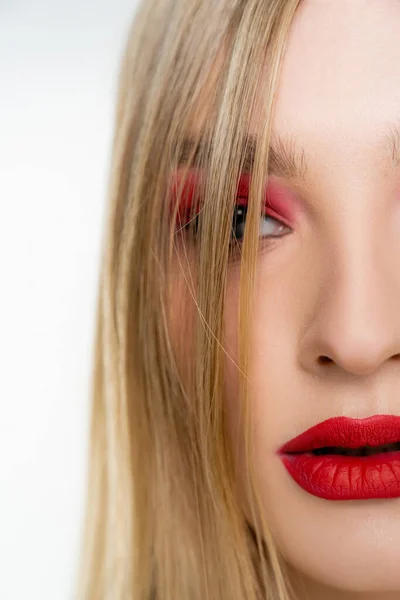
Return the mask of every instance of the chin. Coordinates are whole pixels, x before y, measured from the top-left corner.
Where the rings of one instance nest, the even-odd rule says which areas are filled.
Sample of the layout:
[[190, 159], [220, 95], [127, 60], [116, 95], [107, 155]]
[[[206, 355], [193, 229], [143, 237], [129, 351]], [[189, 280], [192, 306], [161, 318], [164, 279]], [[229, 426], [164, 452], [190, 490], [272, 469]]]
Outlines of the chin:
[[380, 594], [392, 592], [397, 593], [396, 598], [400, 596], [400, 576], [398, 559], [394, 555], [389, 561], [372, 552], [370, 554], [361, 552], [357, 557], [344, 553], [326, 560], [327, 556], [310, 556], [306, 559], [301, 559], [297, 556], [285, 557], [288, 562], [289, 569], [298, 574], [306, 581], [316, 587], [332, 588], [344, 592]]
[[323, 586], [353, 592], [372, 593], [371, 600], [375, 600], [375, 594], [393, 592], [393, 598], [400, 598], [400, 577], [399, 560], [400, 538], [400, 498], [351, 501], [329, 501], [312, 495], [299, 488], [273, 460], [267, 468], [263, 468], [261, 478], [261, 495], [268, 524], [276, 544], [291, 570]]

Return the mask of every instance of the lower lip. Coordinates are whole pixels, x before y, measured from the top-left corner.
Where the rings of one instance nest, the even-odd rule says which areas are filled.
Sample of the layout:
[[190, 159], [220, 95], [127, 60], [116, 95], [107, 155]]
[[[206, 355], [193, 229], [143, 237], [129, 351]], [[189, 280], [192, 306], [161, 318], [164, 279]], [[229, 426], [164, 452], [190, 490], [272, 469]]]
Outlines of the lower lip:
[[315, 455], [311, 453], [291, 454], [282, 454], [280, 457], [287, 470], [297, 484], [307, 492], [315, 496], [329, 500], [363, 500], [381, 498], [395, 498], [400, 497], [400, 452], [392, 452], [360, 457], [339, 455]]

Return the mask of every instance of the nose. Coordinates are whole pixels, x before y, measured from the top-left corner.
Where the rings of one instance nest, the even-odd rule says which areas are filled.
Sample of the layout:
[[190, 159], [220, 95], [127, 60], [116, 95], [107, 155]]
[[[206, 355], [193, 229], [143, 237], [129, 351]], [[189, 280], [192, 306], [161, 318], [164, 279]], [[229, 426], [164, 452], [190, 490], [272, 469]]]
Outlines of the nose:
[[389, 361], [398, 363], [400, 369], [400, 271], [394, 259], [383, 253], [380, 259], [369, 247], [369, 251], [354, 250], [341, 258], [336, 257], [329, 270], [325, 264], [325, 275], [321, 277], [312, 301], [305, 335], [302, 337], [299, 357], [303, 369], [317, 375], [321, 375], [332, 369], [345, 371], [348, 375], [363, 376], [371, 375]]

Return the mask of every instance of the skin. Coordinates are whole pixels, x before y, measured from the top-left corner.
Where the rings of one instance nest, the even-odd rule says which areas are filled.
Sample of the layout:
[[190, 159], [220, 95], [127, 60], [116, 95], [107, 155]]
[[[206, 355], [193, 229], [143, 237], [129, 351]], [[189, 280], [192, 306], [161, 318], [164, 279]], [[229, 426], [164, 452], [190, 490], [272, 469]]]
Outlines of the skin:
[[[381, 133], [386, 124], [400, 117], [400, 3], [392, 1], [304, 1], [295, 18], [283, 66], [273, 124], [274, 133], [292, 138], [303, 147], [309, 163], [307, 179], [302, 185], [285, 180], [279, 182], [296, 195], [296, 206], [301, 206], [293, 225], [294, 233], [280, 239], [279, 243], [260, 255], [256, 291], [251, 379], [253, 383], [252, 412], [254, 419], [255, 459], [263, 503], [274, 537], [294, 573], [301, 575], [309, 600], [390, 600], [400, 597], [400, 500], [328, 501], [310, 495], [295, 484], [274, 452], [285, 442], [316, 423], [338, 415], [360, 418], [380, 413], [400, 415], [400, 267], [400, 167], [392, 166], [390, 153], [382, 150]], [[232, 443], [238, 458], [238, 468], [244, 482], [244, 452], [238, 437], [237, 371], [227, 360], [226, 394]], [[226, 323], [227, 346], [231, 354], [236, 355], [237, 333], [238, 277], [233, 269], [227, 294]], [[331, 361], [320, 364], [318, 358], [325, 355]]]
[[[291, 227], [294, 232], [260, 253], [256, 285], [254, 332], [252, 336], [253, 359], [251, 370], [256, 474], [259, 479], [261, 495], [272, 533], [289, 566], [301, 600], [392, 600], [400, 598], [400, 500], [327, 501], [310, 495], [295, 484], [276, 455], [276, 450], [285, 442], [316, 423], [335, 416], [361, 418], [382, 413], [400, 415], [400, 161], [396, 169], [390, 153], [381, 143], [383, 129], [400, 118], [400, 3], [396, 0], [303, 1], [296, 15], [285, 56], [274, 115], [273, 133], [288, 137], [304, 148], [308, 161], [307, 179], [302, 183], [281, 179], [278, 183], [295, 195], [297, 208]], [[229, 434], [237, 461], [242, 497], [245, 486], [244, 452], [239, 435], [238, 373], [230, 360], [226, 363], [226, 391]], [[226, 299], [225, 327], [228, 353], [237, 357], [238, 269], [232, 268]], [[331, 360], [320, 363], [321, 355]]]

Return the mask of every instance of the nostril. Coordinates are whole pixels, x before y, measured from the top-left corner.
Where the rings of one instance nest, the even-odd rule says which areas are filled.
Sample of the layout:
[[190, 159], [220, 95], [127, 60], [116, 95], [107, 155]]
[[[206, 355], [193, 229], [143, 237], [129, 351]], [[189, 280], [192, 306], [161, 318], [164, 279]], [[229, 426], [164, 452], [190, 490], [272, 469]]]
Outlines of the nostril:
[[332, 361], [333, 360], [326, 356], [321, 356], [318, 358], [318, 362], [321, 364], [324, 364], [332, 362]]

